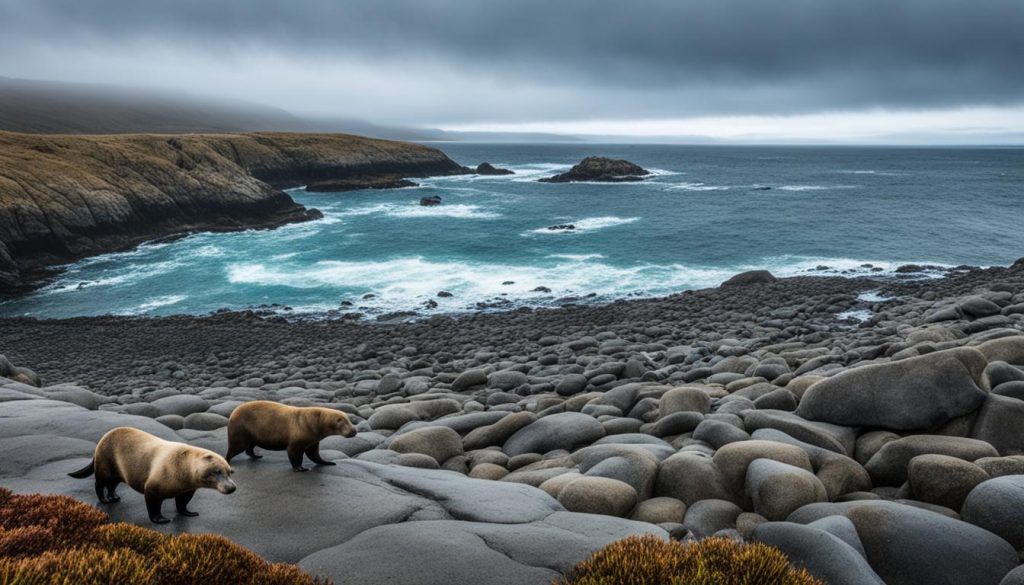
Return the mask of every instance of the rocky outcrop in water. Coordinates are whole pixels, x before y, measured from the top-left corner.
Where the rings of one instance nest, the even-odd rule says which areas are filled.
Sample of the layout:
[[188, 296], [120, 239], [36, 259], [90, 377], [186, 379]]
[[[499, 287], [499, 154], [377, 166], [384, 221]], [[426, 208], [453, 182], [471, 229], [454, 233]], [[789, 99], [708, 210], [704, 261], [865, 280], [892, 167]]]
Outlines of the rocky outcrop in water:
[[651, 173], [640, 166], [625, 160], [602, 157], [588, 157], [571, 168], [568, 172], [546, 178], [539, 179], [540, 182], [557, 183], [586, 181], [607, 182], [633, 182], [642, 180]]
[[37, 282], [45, 268], [95, 254], [125, 249], [147, 240], [191, 231], [263, 228], [319, 217], [319, 212], [305, 208], [279, 189], [307, 184], [360, 179], [454, 174], [469, 172], [438, 150], [420, 145], [335, 134], [254, 133], [250, 134], [81, 136], [0, 133], [0, 293], [16, 291]]
[[514, 172], [508, 169], [494, 167], [494, 166], [487, 162], [481, 162], [476, 168], [475, 174], [493, 176], [502, 176], [515, 174]]

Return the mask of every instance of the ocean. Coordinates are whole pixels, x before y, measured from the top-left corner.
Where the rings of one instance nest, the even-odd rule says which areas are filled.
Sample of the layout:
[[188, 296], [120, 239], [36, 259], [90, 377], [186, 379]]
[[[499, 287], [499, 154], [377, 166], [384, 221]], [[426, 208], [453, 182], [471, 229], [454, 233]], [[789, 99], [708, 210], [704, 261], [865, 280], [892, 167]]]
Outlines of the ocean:
[[[417, 180], [419, 187], [331, 194], [290, 191], [295, 200], [323, 211], [324, 219], [271, 230], [192, 235], [175, 241], [145, 244], [131, 251], [93, 257], [71, 265], [55, 280], [33, 293], [0, 302], [0, 315], [51, 318], [109, 314], [122, 315], [206, 314], [221, 309], [267, 307], [282, 314], [320, 318], [356, 311], [371, 316], [400, 311], [428, 314], [511, 309], [664, 295], [683, 290], [715, 286], [737, 272], [763, 267], [780, 277], [805, 274], [887, 277], [900, 265], [1005, 265], [1024, 255], [1024, 148], [938, 148], [445, 143], [435, 145], [461, 164], [474, 167], [482, 160], [515, 171], [510, 177], [460, 176]], [[540, 184], [537, 179], [562, 172], [589, 154], [625, 158], [653, 171], [651, 178], [639, 183]], [[442, 206], [420, 207], [420, 197], [441, 195]], [[574, 224], [572, 231], [547, 230], [556, 224]], [[936, 277], [938, 273], [925, 270], [916, 277]]]

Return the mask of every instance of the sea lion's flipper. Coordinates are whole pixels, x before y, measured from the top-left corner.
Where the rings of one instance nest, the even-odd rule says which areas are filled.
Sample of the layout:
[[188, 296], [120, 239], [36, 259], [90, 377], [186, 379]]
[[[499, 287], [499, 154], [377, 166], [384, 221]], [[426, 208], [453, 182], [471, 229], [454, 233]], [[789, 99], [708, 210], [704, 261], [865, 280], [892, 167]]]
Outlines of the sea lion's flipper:
[[198, 514], [187, 509], [188, 504], [194, 496], [195, 490], [179, 495], [175, 497], [175, 502], [177, 513], [182, 516], [193, 517], [198, 516]]
[[145, 500], [148, 514], [152, 523], [161, 524], [169, 522], [170, 521], [161, 514], [161, 505], [164, 499], [164, 498], [151, 494], [145, 494]]
[[324, 465], [328, 466], [337, 465], [333, 462], [324, 460], [319, 453], [319, 442], [312, 445], [305, 450], [305, 454], [310, 460], [319, 465]]

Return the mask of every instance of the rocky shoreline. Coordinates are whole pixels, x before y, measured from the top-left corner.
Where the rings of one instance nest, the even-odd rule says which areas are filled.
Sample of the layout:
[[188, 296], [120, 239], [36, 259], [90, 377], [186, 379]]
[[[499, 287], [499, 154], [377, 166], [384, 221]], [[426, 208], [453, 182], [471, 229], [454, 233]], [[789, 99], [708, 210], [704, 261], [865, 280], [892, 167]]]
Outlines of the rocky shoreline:
[[302, 134], [280, 133], [153, 135], [35, 135], [0, 132], [0, 294], [8, 294], [36, 287], [52, 267], [92, 255], [127, 249], [147, 240], [196, 231], [214, 231], [264, 228], [321, 217], [318, 211], [301, 206], [280, 189], [315, 183], [376, 184], [380, 178], [444, 175], [470, 172], [436, 149], [420, 145], [337, 134]]
[[[286, 322], [239, 312], [203, 317], [0, 320], [0, 350], [19, 370], [1, 365], [0, 459], [17, 463], [0, 473], [0, 483], [20, 491], [55, 491], [83, 496], [90, 488], [59, 478], [77, 464], [100, 428], [124, 423], [223, 451], [225, 418], [237, 404], [254, 399], [334, 407], [348, 413], [360, 432], [355, 438], [324, 440], [320, 452], [340, 465], [318, 470], [314, 497], [304, 492], [314, 484], [266, 471], [284, 458], [240, 463], [239, 493], [251, 507], [273, 494], [276, 510], [265, 519], [242, 518], [233, 505], [208, 505], [209, 517], [170, 528], [218, 531], [272, 559], [297, 562], [307, 570], [369, 582], [415, 583], [425, 572], [483, 583], [545, 583], [605, 542], [644, 530], [686, 540], [714, 535], [772, 544], [828, 583], [1022, 584], [1024, 452], [1024, 259], [1007, 268], [952, 270], [946, 278], [911, 281], [829, 277], [772, 278], [760, 273], [730, 280], [730, 286], [603, 305], [449, 317], [392, 325], [345, 322]], [[269, 538], [259, 528], [270, 521], [292, 526], [291, 513], [308, 526], [359, 525], [336, 536]], [[21, 447], [28, 440], [55, 454], [42, 464]], [[143, 519], [140, 506], [117, 508], [124, 519]], [[840, 316], [865, 310], [863, 322]]]

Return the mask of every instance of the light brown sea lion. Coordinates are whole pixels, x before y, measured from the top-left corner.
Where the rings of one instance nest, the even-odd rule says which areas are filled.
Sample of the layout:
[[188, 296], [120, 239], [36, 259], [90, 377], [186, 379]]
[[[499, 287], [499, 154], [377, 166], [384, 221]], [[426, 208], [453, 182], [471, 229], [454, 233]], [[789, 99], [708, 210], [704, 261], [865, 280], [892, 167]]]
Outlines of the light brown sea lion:
[[114, 490], [123, 482], [144, 495], [150, 520], [155, 523], [169, 522], [161, 513], [161, 506], [164, 499], [174, 498], [178, 514], [185, 516], [198, 516], [186, 508], [198, 488], [211, 488], [225, 494], [233, 493], [237, 487], [230, 477], [232, 471], [227, 461], [215, 452], [181, 443], [166, 441], [150, 434], [130, 427], [118, 427], [106, 433], [100, 440], [95, 449], [93, 459], [88, 466], [68, 475], [81, 479], [95, 474], [95, 490], [101, 504], [120, 501]]
[[271, 450], [286, 450], [294, 471], [308, 471], [302, 464], [303, 453], [317, 465], [336, 465], [331, 462], [322, 459], [319, 453], [319, 443], [323, 438], [334, 435], [353, 437], [357, 432], [344, 412], [322, 407], [294, 407], [269, 401], [251, 401], [238, 406], [231, 414], [228, 425], [228, 451], [225, 458], [229, 461], [244, 450], [249, 457], [256, 459], [261, 457], [254, 452], [256, 447]]

